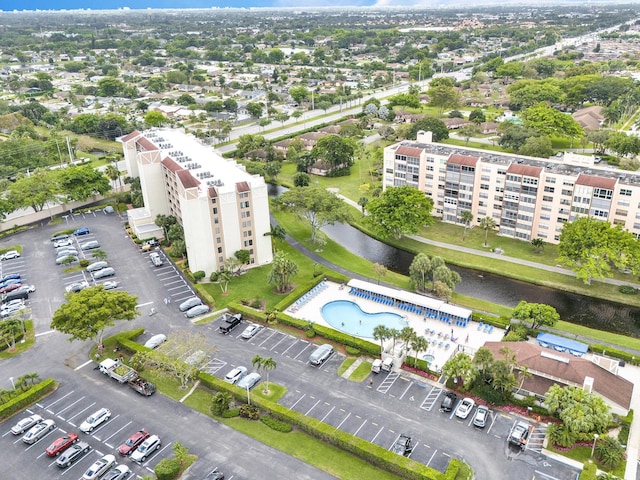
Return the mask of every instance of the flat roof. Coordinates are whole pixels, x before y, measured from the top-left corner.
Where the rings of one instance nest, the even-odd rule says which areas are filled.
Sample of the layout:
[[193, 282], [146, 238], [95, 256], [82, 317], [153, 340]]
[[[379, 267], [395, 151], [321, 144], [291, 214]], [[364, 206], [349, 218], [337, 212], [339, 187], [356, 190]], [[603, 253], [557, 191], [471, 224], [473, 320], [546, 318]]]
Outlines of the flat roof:
[[266, 184], [261, 176], [247, 173], [244, 166], [223, 157], [214, 149], [199, 142], [194, 136], [186, 134], [182, 130], [167, 128], [154, 128], [141, 133], [161, 151], [161, 159], [169, 158], [182, 168], [187, 169], [195, 181], [188, 184], [195, 187], [199, 182], [203, 194], [208, 194], [208, 188], [215, 187], [218, 193], [236, 193], [236, 183], [245, 182], [253, 188]]

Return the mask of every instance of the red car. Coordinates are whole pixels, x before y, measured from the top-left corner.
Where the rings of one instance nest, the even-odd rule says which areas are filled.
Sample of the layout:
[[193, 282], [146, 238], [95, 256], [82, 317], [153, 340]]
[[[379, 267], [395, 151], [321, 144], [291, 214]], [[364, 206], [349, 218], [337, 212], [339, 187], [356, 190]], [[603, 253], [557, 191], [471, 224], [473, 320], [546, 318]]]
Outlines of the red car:
[[19, 283], [14, 283], [16, 284], [11, 284], [7, 285], [4, 287], [0, 288], [0, 293], [8, 293], [21, 287], [22, 285]]
[[129, 455], [145, 440], [150, 436], [149, 432], [144, 429], [141, 429], [135, 433], [123, 444], [118, 447], [118, 451], [120, 455], [125, 456]]
[[70, 433], [66, 435], [55, 440], [45, 451], [46, 454], [51, 457], [58, 456], [59, 454], [78, 441], [78, 435], [74, 433]]

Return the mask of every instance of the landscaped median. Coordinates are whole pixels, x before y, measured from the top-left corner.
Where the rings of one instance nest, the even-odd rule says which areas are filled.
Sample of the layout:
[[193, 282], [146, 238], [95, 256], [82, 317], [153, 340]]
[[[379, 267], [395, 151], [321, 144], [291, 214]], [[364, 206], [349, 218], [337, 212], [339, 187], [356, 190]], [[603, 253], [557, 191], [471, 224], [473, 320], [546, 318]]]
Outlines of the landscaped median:
[[52, 379], [46, 379], [0, 405], [0, 422], [11, 417], [45, 397], [54, 392], [58, 386], [58, 382]]
[[[221, 420], [228, 425], [306, 462], [341, 478], [349, 478], [353, 480], [375, 478], [391, 479], [395, 476], [411, 480], [466, 480], [472, 477], [471, 469], [459, 459], [452, 459], [445, 474], [406, 457], [397, 454], [317, 420], [282, 406], [259, 395], [252, 395], [251, 403], [260, 409], [262, 415], [268, 415], [295, 428], [290, 434], [267, 429], [269, 435], [265, 435], [265, 426], [262, 422], [251, 425], [251, 421], [231, 421]], [[193, 394], [194, 401], [184, 402], [211, 417], [211, 400], [216, 392], [228, 392], [239, 402], [245, 403], [248, 392], [202, 371], [198, 376], [200, 384]], [[124, 350], [131, 354], [149, 350], [132, 339], [142, 334], [142, 329], [119, 333], [104, 343], [115, 342]], [[336, 449], [349, 455], [350, 472], [359, 472], [356, 476], [341, 470], [340, 463], [335, 461]], [[282, 441], [282, 435], [304, 435], [293, 442]], [[384, 474], [376, 468], [383, 470], [391, 475]], [[362, 341], [378, 348], [375, 344]], [[162, 384], [158, 388], [162, 392]]]

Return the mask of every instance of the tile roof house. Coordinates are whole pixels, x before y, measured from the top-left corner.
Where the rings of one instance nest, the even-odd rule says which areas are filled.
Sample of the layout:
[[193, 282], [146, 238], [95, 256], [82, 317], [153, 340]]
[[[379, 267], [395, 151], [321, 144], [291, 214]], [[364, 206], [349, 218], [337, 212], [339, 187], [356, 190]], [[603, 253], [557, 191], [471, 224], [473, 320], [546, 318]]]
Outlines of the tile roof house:
[[591, 106], [579, 110], [572, 114], [572, 118], [578, 122], [584, 129], [589, 130], [598, 130], [601, 126], [604, 121], [604, 117], [602, 113], [603, 106]]
[[629, 381], [588, 359], [576, 357], [565, 353], [561, 353], [529, 342], [485, 342], [484, 347], [490, 350], [496, 359], [500, 359], [504, 356], [499, 353], [501, 348], [508, 347], [515, 355], [518, 367], [526, 367], [530, 375], [524, 378], [518, 378], [519, 383], [522, 382], [521, 392], [528, 392], [542, 398], [552, 385], [569, 386], [579, 387], [597, 394], [603, 398], [607, 404], [611, 406], [614, 413], [626, 415], [630, 408], [634, 385]]

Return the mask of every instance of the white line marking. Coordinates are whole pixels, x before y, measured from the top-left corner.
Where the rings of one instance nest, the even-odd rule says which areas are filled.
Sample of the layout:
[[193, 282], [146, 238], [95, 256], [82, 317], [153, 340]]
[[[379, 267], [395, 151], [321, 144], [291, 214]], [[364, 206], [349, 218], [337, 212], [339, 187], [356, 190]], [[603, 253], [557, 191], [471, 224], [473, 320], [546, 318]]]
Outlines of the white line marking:
[[73, 370], [76, 371], [77, 371], [90, 364], [94, 362], [92, 360], [88, 360], [88, 361], [80, 365]]
[[323, 422], [324, 422], [326, 418], [330, 415], [335, 408], [335, 406], [333, 406], [330, 410], [321, 420]]
[[296, 405], [307, 395], [305, 394], [303, 394], [290, 408], [290, 410], [293, 410]]
[[361, 425], [356, 431], [353, 435], [356, 436], [359, 432], [364, 426], [367, 422], [366, 418], [363, 423]]
[[347, 415], [340, 423], [336, 428], [336, 429], [340, 429], [340, 428], [346, 420], [350, 417], [351, 413], [350, 411]]
[[321, 400], [318, 400], [305, 414], [305, 416], [308, 416], [311, 411], [319, 404]]
[[56, 332], [56, 330], [50, 330], [41, 333], [35, 334], [35, 337], [37, 337], [50, 334]]

